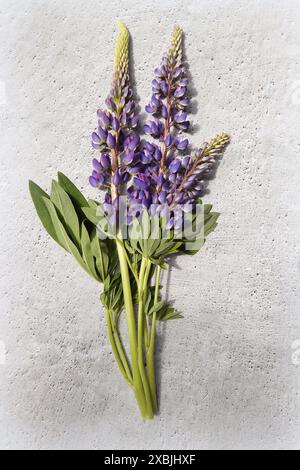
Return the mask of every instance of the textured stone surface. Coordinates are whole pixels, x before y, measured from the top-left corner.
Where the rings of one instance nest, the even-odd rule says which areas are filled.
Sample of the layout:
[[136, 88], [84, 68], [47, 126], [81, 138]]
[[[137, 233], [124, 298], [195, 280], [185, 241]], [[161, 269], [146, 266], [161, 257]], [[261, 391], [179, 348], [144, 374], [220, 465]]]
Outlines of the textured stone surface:
[[[0, 75], [1, 229], [0, 392], [0, 448], [107, 448], [300, 448], [300, 371], [295, 341], [300, 340], [299, 257], [299, 217], [300, 3], [296, 0], [281, 1], [237, 0], [140, 0], [116, 1], [86, 0], [0, 0]], [[95, 125], [95, 111], [107, 92], [110, 82], [116, 16], [128, 24], [134, 40], [135, 79], [142, 104], [150, 93], [150, 79], [175, 20], [186, 30], [186, 51], [196, 91], [193, 142], [197, 144], [225, 129], [232, 135], [232, 142], [206, 197], [222, 214], [219, 226], [197, 257], [180, 260], [169, 281], [169, 295], [185, 315], [184, 320], [160, 328], [159, 366], [162, 413], [153, 422], [141, 423], [132, 394], [123, 383], [111, 356], [95, 283], [87, 278], [74, 261], [50, 240], [39, 224], [28, 196], [27, 181], [29, 176], [47, 188], [57, 169], [67, 174], [85, 190], [91, 155], [89, 136]]]

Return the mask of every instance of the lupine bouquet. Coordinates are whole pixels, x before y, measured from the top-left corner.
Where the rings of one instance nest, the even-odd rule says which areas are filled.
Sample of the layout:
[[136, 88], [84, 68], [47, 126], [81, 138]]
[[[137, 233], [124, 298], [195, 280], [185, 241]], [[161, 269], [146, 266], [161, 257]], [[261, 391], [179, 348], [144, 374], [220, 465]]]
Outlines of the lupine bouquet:
[[[185, 134], [189, 129], [188, 111], [189, 107], [188, 78], [182, 55], [183, 32], [177, 25], [174, 29], [170, 46], [154, 74], [151, 98], [145, 109], [149, 116], [148, 122], [141, 123], [130, 80], [129, 67], [129, 32], [123, 24], [119, 22], [119, 34], [116, 44], [112, 88], [105, 102], [106, 107], [97, 111], [98, 125], [92, 136], [92, 144], [95, 154], [92, 163], [93, 167], [89, 182], [98, 192], [95, 200], [88, 200], [64, 174], [58, 172], [58, 180], [52, 182], [50, 196], [30, 180], [30, 191], [37, 213], [50, 236], [63, 248], [71, 253], [84, 270], [103, 287], [100, 297], [104, 309], [108, 335], [117, 364], [125, 380], [134, 393], [142, 416], [150, 420], [158, 410], [155, 371], [155, 343], [157, 322], [178, 319], [182, 317], [162, 296], [161, 275], [175, 255], [192, 254], [197, 253], [207, 237], [216, 227], [219, 214], [212, 211], [212, 206], [201, 201], [208, 179], [214, 172], [218, 159], [230, 140], [224, 132], [201, 147], [192, 150]], [[123, 314], [126, 318], [128, 345], [124, 344], [120, 330], [120, 319]]]

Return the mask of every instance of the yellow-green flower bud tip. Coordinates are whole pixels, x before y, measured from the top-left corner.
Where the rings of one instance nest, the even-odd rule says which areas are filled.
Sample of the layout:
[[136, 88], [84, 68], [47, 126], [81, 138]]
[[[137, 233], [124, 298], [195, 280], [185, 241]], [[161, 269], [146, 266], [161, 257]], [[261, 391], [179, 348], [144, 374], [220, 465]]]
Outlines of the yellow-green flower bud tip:
[[220, 133], [222, 134], [219, 134], [209, 142], [205, 150], [205, 155], [208, 156], [212, 156], [213, 154], [221, 152], [229, 143], [230, 139], [229, 135], [225, 133]]
[[123, 22], [119, 21], [117, 23], [119, 31], [119, 35], [116, 42], [115, 49], [114, 73], [116, 78], [121, 81], [124, 77], [128, 78], [129, 56], [129, 32], [127, 28]]
[[181, 61], [182, 57], [182, 51], [183, 33], [182, 29], [177, 25], [175, 25], [173, 31], [171, 39], [171, 45], [169, 51], [170, 55], [172, 55], [172, 56], [175, 61]]

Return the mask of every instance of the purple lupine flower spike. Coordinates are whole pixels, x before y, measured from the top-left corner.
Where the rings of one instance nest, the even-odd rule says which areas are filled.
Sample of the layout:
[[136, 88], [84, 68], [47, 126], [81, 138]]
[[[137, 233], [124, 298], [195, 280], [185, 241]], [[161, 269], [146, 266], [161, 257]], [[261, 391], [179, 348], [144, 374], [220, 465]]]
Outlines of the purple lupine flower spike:
[[[226, 144], [228, 137], [223, 133], [202, 149], [189, 153], [189, 141], [184, 135], [190, 125], [187, 112], [189, 103], [187, 74], [182, 58], [182, 30], [176, 26], [173, 32], [171, 46], [164, 56], [159, 67], [155, 69], [155, 77], [152, 83], [152, 93], [149, 101], [145, 108], [151, 118], [142, 126], [148, 140], [141, 140], [137, 128], [139, 120], [129, 80], [128, 67], [128, 32], [124, 28], [122, 40], [117, 44], [114, 75], [111, 91], [106, 100], [108, 110], [98, 110], [98, 130], [92, 134], [92, 147], [100, 152], [100, 156], [93, 159], [93, 170], [89, 180], [92, 186], [102, 189], [114, 187], [114, 192], [106, 191], [104, 199], [106, 205], [114, 203], [109, 216], [113, 221], [118, 203], [118, 196], [121, 192], [121, 185], [128, 185], [127, 193], [129, 201], [129, 220], [139, 215], [141, 205], [149, 210], [151, 214], [170, 215], [169, 227], [173, 229], [179, 228], [181, 218], [174, 213], [174, 206], [180, 204], [186, 212], [193, 209], [205, 186], [204, 180], [210, 175], [215, 164], [215, 152]], [[154, 210], [152, 205], [159, 205]]]

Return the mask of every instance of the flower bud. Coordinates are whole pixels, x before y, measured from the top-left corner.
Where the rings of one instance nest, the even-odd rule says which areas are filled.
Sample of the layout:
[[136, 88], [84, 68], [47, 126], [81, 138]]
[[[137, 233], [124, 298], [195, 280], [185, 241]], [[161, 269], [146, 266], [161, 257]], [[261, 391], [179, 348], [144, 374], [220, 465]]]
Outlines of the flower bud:
[[118, 186], [121, 182], [121, 177], [119, 171], [117, 170], [114, 174], [112, 179], [112, 183], [116, 186]]
[[169, 168], [172, 173], [177, 173], [181, 166], [181, 162], [178, 160], [173, 160], [170, 165]]
[[115, 117], [113, 117], [112, 122], [112, 128], [114, 131], [118, 131], [120, 127], [120, 125], [118, 119]]
[[96, 178], [92, 176], [89, 177], [89, 182], [91, 186], [96, 188], [100, 185], [99, 184]]
[[101, 140], [106, 141], [107, 137], [107, 133], [108, 135], [107, 131], [105, 131], [100, 125], [98, 128], [98, 132], [101, 139]]
[[189, 140], [187, 139], [185, 139], [183, 140], [177, 144], [177, 149], [180, 150], [186, 150], [186, 149], [189, 144]]
[[172, 144], [172, 138], [171, 134], [168, 134], [168, 135], [165, 140], [165, 143], [167, 147], [170, 147]]
[[100, 158], [101, 166], [102, 164], [103, 168], [109, 168], [111, 164], [111, 162], [110, 158], [108, 154], [102, 154]]
[[112, 134], [108, 133], [107, 138], [107, 143], [108, 147], [112, 149], [116, 147], [116, 140], [114, 136]]
[[100, 144], [101, 142], [101, 140], [99, 136], [96, 132], [93, 132], [92, 135], [92, 141], [97, 144]]
[[103, 168], [101, 164], [98, 160], [94, 158], [92, 161], [92, 164], [96, 171], [99, 172], [103, 171]]

